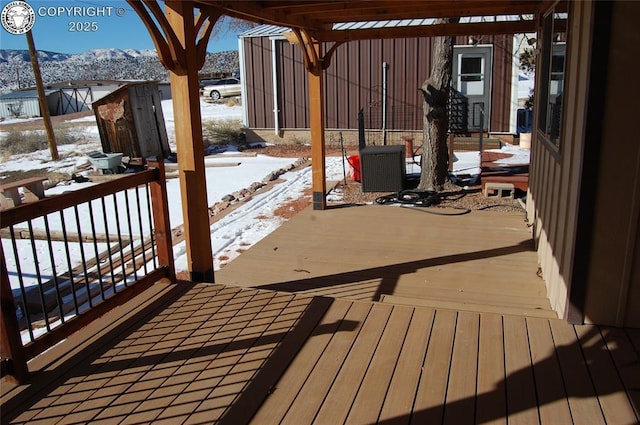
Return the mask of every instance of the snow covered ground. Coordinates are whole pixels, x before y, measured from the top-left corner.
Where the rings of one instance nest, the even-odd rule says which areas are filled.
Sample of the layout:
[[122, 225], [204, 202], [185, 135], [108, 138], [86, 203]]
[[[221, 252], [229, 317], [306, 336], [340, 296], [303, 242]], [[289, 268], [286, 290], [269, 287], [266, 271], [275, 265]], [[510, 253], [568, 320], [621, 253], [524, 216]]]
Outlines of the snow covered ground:
[[[258, 191], [252, 199], [213, 225], [211, 229], [211, 239], [215, 262], [214, 266], [217, 270], [225, 263], [232, 260], [278, 227], [285, 219], [272, 214], [278, 207], [302, 195], [305, 190], [311, 186], [311, 168], [307, 167], [301, 170], [288, 172], [280, 177], [284, 181], [268, 191]], [[299, 158], [278, 158], [259, 155], [252, 157], [236, 157], [231, 149], [228, 153], [205, 157], [208, 204], [212, 205], [221, 200], [224, 196], [248, 187], [253, 183], [261, 181], [272, 172], [292, 164]], [[0, 171], [38, 169], [50, 172], [56, 171], [71, 174], [84, 167], [88, 161], [87, 153], [101, 149], [97, 126], [78, 127], [80, 144], [59, 146], [60, 160], [51, 162], [48, 150], [6, 158], [0, 165]], [[67, 262], [64, 243], [53, 243], [54, 261], [50, 261], [49, 249], [47, 243], [38, 243], [36, 253], [43, 281], [53, 276], [53, 271], [65, 269]], [[37, 283], [33, 250], [29, 241], [18, 241], [18, 250], [22, 274], [27, 286]], [[241, 119], [242, 108], [201, 102], [202, 122], [209, 120]], [[168, 197], [171, 201], [170, 210], [170, 227], [175, 228], [183, 223], [179, 179], [168, 179], [167, 184]], [[327, 179], [338, 180], [343, 177], [342, 158], [327, 158]], [[183, 241], [173, 248], [177, 272], [187, 270], [186, 246]], [[163, 112], [170, 142], [174, 140], [173, 110], [170, 101], [163, 101]], [[90, 186], [95, 183], [71, 183], [47, 189], [46, 196]], [[17, 290], [17, 278], [15, 280], [16, 260], [8, 254], [7, 265], [11, 275], [12, 286]], [[51, 231], [61, 230], [62, 221], [54, 216], [48, 222]], [[110, 210], [108, 225], [112, 230], [116, 227], [115, 214]], [[3, 239], [5, 253], [12, 252], [11, 241]], [[44, 228], [44, 221], [38, 221], [33, 223], [35, 228]], [[80, 119], [95, 124], [95, 118], [91, 116]], [[94, 212], [97, 216], [103, 214], [99, 203]], [[90, 215], [81, 209], [80, 216], [88, 219]], [[93, 243], [83, 248], [88, 252], [94, 249]], [[65, 226], [75, 228], [72, 219]], [[102, 233], [105, 229], [96, 227], [95, 232]], [[124, 208], [124, 202], [118, 202], [118, 208]], [[98, 244], [98, 250], [104, 250], [106, 246]], [[87, 228], [88, 223], [80, 223], [81, 228]], [[233, 166], [214, 166], [222, 163]], [[80, 251], [78, 244], [74, 249]], [[146, 221], [142, 227], [147, 228]], [[124, 216], [124, 210], [119, 216]]]
[[[284, 219], [273, 214], [278, 207], [301, 196], [311, 185], [311, 168], [307, 167], [300, 170], [288, 172], [280, 177], [285, 181], [268, 191], [258, 191], [253, 198], [214, 224], [211, 229], [211, 238], [215, 270], [232, 260], [281, 225]], [[252, 157], [239, 157], [222, 153], [205, 158], [208, 204], [212, 205], [221, 200], [224, 196], [248, 187], [255, 182], [259, 182], [273, 171], [286, 167], [295, 162], [298, 158], [278, 158], [259, 155]], [[87, 153], [101, 149], [99, 134], [96, 125], [78, 127], [76, 136], [82, 143], [59, 146], [60, 160], [51, 162], [48, 150], [6, 158], [0, 165], [0, 171], [37, 169], [71, 174], [85, 166], [88, 161]], [[202, 122], [210, 120], [242, 119], [242, 107], [201, 102]], [[47, 266], [45, 258], [50, 257], [46, 243], [38, 244], [38, 257], [43, 278], [53, 274], [55, 263], [59, 263], [57, 270], [66, 265], [66, 256], [62, 243], [53, 244], [55, 261]], [[179, 180], [170, 178], [167, 183], [168, 196], [171, 201], [170, 210], [170, 227], [175, 228], [183, 223]], [[479, 174], [479, 156], [477, 152], [456, 152], [453, 174], [464, 175]], [[35, 264], [32, 246], [25, 242], [19, 242], [18, 247], [23, 275], [27, 277], [25, 284], [35, 284], [35, 267], [25, 269], [25, 265]], [[342, 157], [328, 157], [326, 163], [327, 180], [341, 180], [344, 172]], [[529, 162], [529, 151], [515, 147], [505, 147], [501, 150], [514, 156], [501, 160], [502, 164], [520, 164]], [[175, 151], [173, 111], [171, 101], [163, 101], [163, 113], [171, 146]], [[184, 241], [173, 248], [177, 271], [187, 271], [186, 247]], [[92, 185], [93, 183], [71, 183], [46, 190], [46, 194], [51, 195]], [[53, 218], [48, 224], [52, 230], [61, 230], [61, 221]], [[16, 265], [14, 259], [8, 256], [8, 268], [15, 273]], [[408, 173], [420, 173], [419, 166], [408, 165]], [[89, 116], [76, 121], [85, 121], [89, 124], [95, 124], [95, 117]], [[108, 226], [115, 228], [115, 215], [110, 212]], [[11, 252], [10, 242], [3, 239], [4, 253]], [[45, 226], [40, 221], [33, 226]], [[96, 214], [102, 213], [98, 204]], [[223, 163], [233, 166], [214, 166]], [[0, 138], [4, 135], [0, 126]], [[90, 217], [81, 211], [83, 217]], [[95, 229], [101, 233], [105, 229]]]

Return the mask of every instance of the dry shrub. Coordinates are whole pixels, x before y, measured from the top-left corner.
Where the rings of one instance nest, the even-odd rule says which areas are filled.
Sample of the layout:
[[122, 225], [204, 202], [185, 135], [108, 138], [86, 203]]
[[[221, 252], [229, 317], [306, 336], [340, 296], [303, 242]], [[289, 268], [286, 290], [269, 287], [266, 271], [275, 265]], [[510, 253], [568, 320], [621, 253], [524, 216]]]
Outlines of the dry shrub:
[[239, 146], [244, 144], [246, 139], [241, 120], [229, 120], [214, 120], [203, 122], [202, 126], [203, 138], [205, 146], [229, 144], [230, 145]]

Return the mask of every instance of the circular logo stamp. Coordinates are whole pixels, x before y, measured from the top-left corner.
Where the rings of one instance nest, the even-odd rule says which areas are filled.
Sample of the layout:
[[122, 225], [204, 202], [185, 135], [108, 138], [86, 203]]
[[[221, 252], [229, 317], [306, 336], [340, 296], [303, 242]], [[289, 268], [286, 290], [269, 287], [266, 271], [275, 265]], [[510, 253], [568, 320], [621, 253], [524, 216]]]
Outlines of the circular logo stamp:
[[24, 34], [32, 29], [35, 22], [35, 13], [32, 7], [24, 1], [10, 1], [2, 10], [0, 16], [1, 23], [4, 29], [9, 33], [17, 35]]

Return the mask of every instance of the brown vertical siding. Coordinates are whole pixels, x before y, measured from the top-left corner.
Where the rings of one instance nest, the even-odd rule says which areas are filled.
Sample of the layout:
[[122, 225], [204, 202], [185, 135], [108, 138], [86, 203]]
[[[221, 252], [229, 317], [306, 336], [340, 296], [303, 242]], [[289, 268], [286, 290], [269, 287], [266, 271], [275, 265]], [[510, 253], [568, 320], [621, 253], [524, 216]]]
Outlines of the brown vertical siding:
[[[594, 53], [601, 49], [608, 53], [600, 60], [609, 78], [597, 81], [603, 93], [598, 99], [602, 110], [594, 114], [602, 123], [600, 148], [596, 156], [597, 178], [591, 188], [596, 193], [591, 235], [591, 250], [587, 264], [588, 277], [584, 311], [587, 322], [640, 327], [640, 272], [638, 235], [640, 222], [640, 138], [630, 132], [630, 124], [637, 120], [638, 106], [630, 107], [628, 101], [630, 93], [638, 93], [640, 85], [637, 78], [626, 78], [631, 71], [638, 68], [640, 60], [636, 54], [638, 47], [629, 41], [640, 39], [637, 18], [640, 14], [640, 4], [633, 2], [614, 2], [610, 10], [602, 10], [601, 5], [596, 6], [595, 15], [601, 19], [608, 12], [611, 18], [610, 45], [594, 44]], [[606, 37], [606, 31], [599, 30], [597, 42], [601, 43]]]
[[510, 122], [512, 66], [513, 56], [513, 37], [502, 35], [492, 37], [493, 47], [493, 71], [492, 96], [491, 129], [500, 129], [494, 131], [508, 131]]
[[[282, 94], [280, 107], [282, 112], [282, 117], [281, 128], [309, 128], [309, 117], [307, 107], [308, 103], [307, 92], [307, 76], [301, 51], [299, 46], [291, 44], [286, 41], [277, 41], [282, 53], [279, 58], [280, 61], [279, 66], [282, 71], [278, 82]], [[265, 70], [265, 74], [272, 78], [270, 70]]]
[[[602, 33], [598, 39], [593, 38], [593, 26], [598, 2], [570, 2], [563, 113], [562, 137], [559, 147], [551, 145], [539, 133], [533, 143], [529, 194], [527, 200], [529, 220], [534, 223], [540, 264], [552, 307], [564, 318], [577, 323], [584, 321], [600, 324], [638, 326], [640, 312], [625, 309], [638, 305], [638, 283], [632, 280], [639, 275], [632, 262], [636, 259], [639, 201], [628, 196], [621, 179], [639, 180], [637, 165], [620, 166], [625, 160], [633, 158], [639, 149], [636, 141], [625, 136], [624, 123], [632, 120], [631, 113], [619, 99], [625, 99], [631, 87], [628, 81], [620, 81], [611, 75], [606, 79], [599, 70], [608, 61], [601, 58], [603, 46], [594, 51], [592, 41], [606, 38]], [[629, 38], [634, 24], [625, 26], [611, 25], [624, 40]], [[638, 62], [629, 53], [633, 47], [620, 43], [620, 59]], [[610, 149], [614, 146], [618, 149], [627, 141], [632, 154], [622, 158]], [[618, 75], [630, 66], [620, 66]], [[608, 96], [606, 109], [604, 96]]]
[[[432, 38], [411, 38], [405, 39], [356, 41], [345, 43], [338, 47], [325, 74], [326, 129], [357, 129], [357, 112], [362, 108], [365, 113], [367, 128], [381, 129], [383, 69], [383, 61], [389, 64], [387, 79], [387, 128], [391, 130], [422, 130], [423, 99], [418, 89], [429, 75], [431, 67]], [[271, 56], [271, 43], [268, 37], [245, 39], [246, 73], [247, 77], [249, 122], [252, 128], [274, 128]], [[278, 61], [281, 111], [281, 128], [300, 129], [309, 127], [306, 88], [306, 74], [299, 46], [291, 44], [285, 40], [278, 40], [280, 52]], [[484, 38], [482, 44], [497, 43], [494, 47], [491, 131], [509, 131], [512, 45], [510, 35]], [[457, 44], [467, 44], [467, 37], [456, 37]], [[332, 44], [326, 44], [324, 50], [328, 50]]]
[[265, 37], [263, 38], [244, 38], [245, 60], [245, 64], [246, 70], [245, 74], [247, 93], [246, 105], [249, 111], [249, 127], [254, 128], [274, 128], [275, 124], [273, 114], [273, 94], [271, 49], [271, 43], [269, 39]]

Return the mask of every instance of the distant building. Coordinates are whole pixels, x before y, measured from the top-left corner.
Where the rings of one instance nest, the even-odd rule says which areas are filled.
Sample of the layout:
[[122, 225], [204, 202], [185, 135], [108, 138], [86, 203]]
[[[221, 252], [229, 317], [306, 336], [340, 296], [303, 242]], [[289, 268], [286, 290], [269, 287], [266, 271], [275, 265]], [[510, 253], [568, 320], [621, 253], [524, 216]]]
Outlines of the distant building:
[[[78, 80], [76, 81], [68, 81], [47, 85], [45, 91], [50, 115], [55, 116], [90, 110], [94, 102], [99, 100], [131, 81], [115, 80]], [[42, 115], [40, 109], [37, 92], [34, 88], [28, 88], [0, 95], [0, 117], [4, 118], [23, 117], [38, 117]], [[161, 99], [165, 100], [171, 98], [171, 92], [169, 83], [157, 83]]]
[[[325, 117], [327, 130], [354, 130], [358, 128], [358, 111], [363, 110], [366, 129], [386, 129], [391, 132], [407, 130], [421, 132], [423, 125], [423, 97], [419, 89], [431, 71], [432, 37], [352, 41], [338, 46], [325, 74]], [[287, 130], [307, 130], [310, 126], [307, 106], [307, 76], [301, 49], [284, 38], [289, 28], [265, 25], [250, 29], [240, 35], [240, 56], [246, 126], [258, 137], [271, 141], [279, 141]], [[455, 37], [452, 86], [455, 93], [455, 108], [451, 115], [451, 129], [458, 134], [482, 130], [492, 132], [515, 133], [517, 129], [519, 59], [517, 53], [524, 42], [521, 35]], [[384, 22], [377, 25], [401, 25], [396, 22]], [[333, 46], [329, 44], [322, 47], [324, 52]]]

